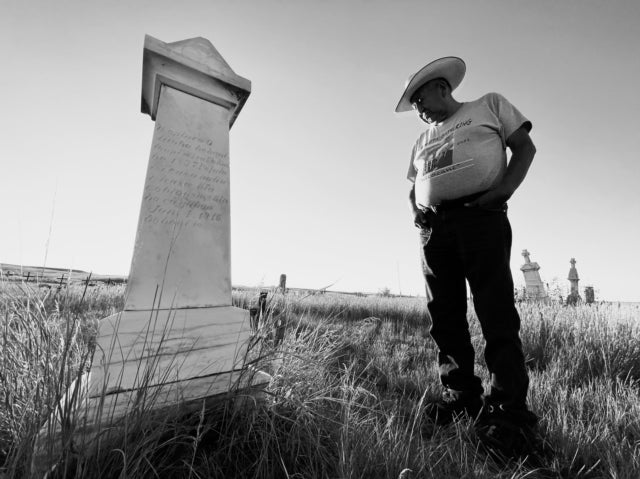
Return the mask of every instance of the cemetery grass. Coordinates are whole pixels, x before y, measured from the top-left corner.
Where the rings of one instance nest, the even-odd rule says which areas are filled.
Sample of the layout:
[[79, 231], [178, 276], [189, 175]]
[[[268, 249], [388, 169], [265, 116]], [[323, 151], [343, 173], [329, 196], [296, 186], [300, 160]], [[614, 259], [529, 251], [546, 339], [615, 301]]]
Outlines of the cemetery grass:
[[[531, 378], [530, 407], [541, 417], [540, 430], [555, 449], [555, 455], [537, 467], [515, 462], [500, 464], [486, 454], [479, 444], [470, 421], [461, 421], [447, 427], [432, 427], [423, 418], [423, 406], [440, 395], [434, 347], [428, 335], [424, 299], [333, 295], [287, 296], [271, 293], [259, 349], [253, 348], [247, 361], [273, 375], [260, 399], [241, 390], [188, 414], [180, 407], [162, 413], [131, 416], [125, 430], [89, 453], [70, 447], [50, 477], [117, 478], [175, 477], [194, 478], [398, 478], [404, 470], [403, 478], [515, 478], [519, 477], [640, 478], [640, 312], [638, 308], [607, 304], [567, 308], [554, 304], [520, 303], [523, 345]], [[0, 284], [1, 349], [0, 356], [0, 477], [28, 477], [35, 437], [68, 385], [86, 367], [98, 320], [123, 309], [123, 286], [83, 288], [70, 286], [59, 291], [6, 282]], [[471, 307], [469, 315], [478, 371], [486, 376], [482, 354], [483, 341]], [[234, 292], [234, 304], [245, 309], [256, 305], [258, 291]], [[278, 341], [273, 328], [284, 323], [284, 336]]]

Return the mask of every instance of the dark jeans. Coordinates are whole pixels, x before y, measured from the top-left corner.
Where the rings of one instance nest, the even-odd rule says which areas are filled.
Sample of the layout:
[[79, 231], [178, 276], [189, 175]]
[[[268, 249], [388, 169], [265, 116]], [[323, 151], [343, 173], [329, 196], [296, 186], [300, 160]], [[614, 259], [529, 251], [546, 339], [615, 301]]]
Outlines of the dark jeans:
[[483, 393], [481, 381], [474, 373], [474, 350], [472, 345], [466, 316], [467, 308], [465, 277], [469, 283], [477, 316], [486, 342], [485, 359], [491, 378], [490, 399], [515, 408], [526, 408], [526, 398], [529, 382], [519, 335], [520, 319], [514, 304], [514, 289], [510, 266], [512, 234], [505, 208], [490, 209], [456, 206], [427, 210], [431, 228], [422, 229], [420, 233], [423, 271], [425, 278], [429, 313], [432, 321], [431, 334], [439, 350], [439, 367], [442, 384], [456, 396], [467, 393], [478, 396]]

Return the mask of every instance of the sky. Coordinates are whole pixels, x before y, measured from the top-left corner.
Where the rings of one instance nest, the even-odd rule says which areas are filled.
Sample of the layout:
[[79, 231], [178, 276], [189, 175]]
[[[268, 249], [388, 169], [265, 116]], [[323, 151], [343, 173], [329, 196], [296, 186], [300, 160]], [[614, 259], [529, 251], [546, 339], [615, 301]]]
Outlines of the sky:
[[425, 295], [418, 254], [418, 236], [409, 212], [407, 170], [411, 149], [424, 124], [412, 113], [396, 114], [394, 110], [408, 76], [435, 58], [452, 55], [465, 59], [468, 73], [453, 97], [470, 102], [488, 92], [500, 92], [534, 123], [531, 136], [538, 150], [528, 176], [508, 204], [513, 233], [512, 270], [516, 285], [522, 285], [523, 248], [540, 264], [542, 281], [565, 288], [572, 256], [580, 276], [580, 289], [594, 285], [597, 300], [640, 301], [638, 240], [640, 236], [640, 170], [638, 155], [640, 61], [640, 3], [636, 0], [463, 0], [454, 2], [353, 0], [228, 0], [174, 1], [0, 0], [0, 49], [3, 58], [0, 79], [0, 176], [2, 184], [0, 262], [76, 269], [120, 276], [129, 272], [154, 125], [150, 117], [140, 112], [142, 57], [145, 33], [167, 43], [197, 37], [209, 39], [237, 74], [252, 81], [252, 93], [230, 132], [232, 277], [233, 285], [272, 286], [284, 272], [290, 287], [375, 292], [388, 288], [394, 293]]

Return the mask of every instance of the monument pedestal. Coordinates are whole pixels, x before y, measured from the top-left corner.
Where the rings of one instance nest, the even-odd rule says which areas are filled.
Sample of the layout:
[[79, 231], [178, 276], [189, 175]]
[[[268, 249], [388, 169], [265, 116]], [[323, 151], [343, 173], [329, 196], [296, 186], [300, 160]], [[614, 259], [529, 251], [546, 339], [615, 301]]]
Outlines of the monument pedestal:
[[241, 368], [249, 338], [249, 311], [222, 305], [221, 307], [144, 311], [125, 311], [102, 320], [91, 372], [89, 398], [115, 394], [119, 391], [155, 386], [165, 383], [174, 385], [189, 379], [208, 377]]

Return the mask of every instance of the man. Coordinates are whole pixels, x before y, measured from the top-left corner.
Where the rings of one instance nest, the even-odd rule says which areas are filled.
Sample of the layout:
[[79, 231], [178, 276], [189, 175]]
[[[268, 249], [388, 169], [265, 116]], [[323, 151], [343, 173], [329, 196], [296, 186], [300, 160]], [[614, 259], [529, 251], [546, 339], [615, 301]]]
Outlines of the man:
[[[414, 111], [428, 125], [413, 147], [408, 175], [411, 182], [410, 203], [415, 225], [420, 229], [422, 265], [425, 278], [428, 308], [432, 323], [430, 333], [437, 346], [440, 376], [444, 389], [442, 400], [429, 405], [425, 413], [438, 424], [446, 424], [464, 415], [477, 419], [478, 431], [483, 439], [503, 452], [511, 448], [519, 448], [517, 436], [522, 435], [522, 428], [533, 428], [538, 418], [528, 410], [526, 399], [529, 382], [519, 335], [520, 319], [514, 304], [514, 290], [510, 267], [511, 233], [506, 203], [524, 179], [537, 149], [528, 135], [533, 125], [510, 103], [498, 93], [489, 93], [474, 101], [460, 102], [452, 97], [452, 92], [461, 82], [467, 69], [464, 61], [456, 57], [445, 57], [431, 62], [409, 78], [395, 112]], [[485, 359], [491, 378], [491, 390], [484, 396], [481, 381], [474, 373], [474, 356], [466, 316], [467, 308], [465, 279], [469, 283], [477, 316], [486, 342]], [[506, 147], [512, 152], [507, 163]]]

